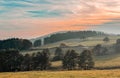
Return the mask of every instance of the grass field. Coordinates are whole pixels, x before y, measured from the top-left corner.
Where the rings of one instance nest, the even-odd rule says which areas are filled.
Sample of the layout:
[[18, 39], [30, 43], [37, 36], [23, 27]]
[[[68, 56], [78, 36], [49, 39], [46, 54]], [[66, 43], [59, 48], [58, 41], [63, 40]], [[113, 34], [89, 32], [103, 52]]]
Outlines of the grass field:
[[[98, 44], [106, 45], [110, 45], [115, 44], [117, 39], [120, 39], [120, 36], [108, 36], [110, 40], [108, 43], [106, 43], [102, 40], [106, 37], [105, 36], [101, 36], [99, 37], [90, 37], [84, 40], [78, 39], [71, 39], [65, 40], [50, 44], [45, 45], [37, 48], [38, 49], [48, 48], [59, 47], [61, 43], [64, 43], [69, 46], [76, 46], [80, 45], [87, 46], [94, 46]], [[30, 53], [30, 54], [41, 51], [42, 50], [35, 50], [31, 51], [24, 51], [22, 52], [23, 54]], [[81, 52], [80, 48], [67, 48], [67, 49], [65, 48], [62, 50], [65, 51], [68, 49], [71, 49], [77, 50], [75, 51], [79, 53], [80, 52]], [[50, 49], [50, 51], [52, 54], [55, 50], [56, 49]]]
[[[70, 46], [72, 46], [81, 45], [79, 44], [86, 46], [94, 46], [98, 44], [107, 45], [111, 45], [116, 43], [116, 40], [120, 38], [120, 36], [109, 36], [110, 40], [110, 42], [106, 43], [102, 40], [106, 37], [102, 36], [104, 37], [90, 37], [85, 40], [82, 40], [82, 41], [79, 39], [72, 39], [61, 41], [56, 43], [50, 44], [40, 47], [40, 48], [44, 48], [49, 47], [50, 48], [51, 47], [55, 47], [60, 45], [60, 43], [64, 43]], [[95, 67], [104, 67], [102, 68], [107, 67], [111, 67], [120, 66], [120, 61], [119, 63], [120, 59], [120, 54], [114, 54], [110, 55], [106, 55], [98, 57], [95, 58], [95, 63], [96, 61]], [[82, 49], [78, 47], [73, 47], [75, 48], [63, 48], [63, 52], [67, 51], [69, 49], [73, 49], [77, 52], [79, 53], [84, 49]], [[52, 62], [52, 67], [61, 67], [62, 65], [63, 64], [59, 61], [55, 62]], [[39, 51], [34, 51], [22, 52], [25, 53], [32, 53], [40, 51], [38, 50]], [[51, 54], [53, 54], [55, 50], [56, 49], [50, 49]]]
[[[120, 54], [114, 54], [110, 55], [106, 55], [104, 56], [95, 57], [95, 67], [98, 68], [109, 68], [116, 67], [120, 67]], [[52, 67], [58, 67], [58, 68], [62, 66], [62, 62], [60, 61], [55, 61], [57, 62], [52, 62]]]
[[94, 46], [98, 44], [110, 45], [116, 43], [116, 40], [119, 39], [120, 39], [120, 36], [108, 36], [110, 40], [110, 42], [109, 43], [105, 43], [104, 44], [103, 39], [106, 37], [104, 36], [95, 37], [97, 36], [93, 37], [88, 37], [87, 39], [83, 40], [78, 38], [76, 39], [70, 39], [61, 41], [54, 43], [42, 46], [39, 48], [49, 48], [58, 46], [62, 43], [65, 43], [66, 45], [73, 46], [81, 45], [88, 46]]
[[[81, 70], [71, 71], [37, 71], [21, 72], [13, 72], [9, 73], [9, 72], [4, 73], [0, 73], [0, 78], [120, 78], [120, 69], [116, 69], [118, 70], [89, 70], [85, 71]], [[76, 39], [72, 39], [61, 41], [56, 43], [50, 44], [40, 47], [37, 48], [50, 48], [58, 46], [62, 43], [65, 43], [66, 45], [73, 46], [81, 45], [88, 46], [94, 46], [98, 44], [109, 45], [111, 45], [115, 43], [118, 38], [119, 40], [120, 36], [110, 36], [109, 39], [110, 37], [110, 42], [107, 43], [103, 42], [103, 38], [105, 37], [91, 37], [85, 40]], [[113, 55], [108, 55], [100, 56], [95, 58], [95, 67], [99, 67], [103, 68], [108, 67], [113, 67], [120, 66], [120, 54], [111, 54]], [[60, 61], [56, 61], [58, 62], [52, 62], [52, 66], [50, 67], [54, 67], [54, 68], [59, 70], [59, 67], [61, 70], [62, 62]], [[42, 51], [40, 50], [36, 50], [34, 51], [29, 51], [23, 52], [23, 54], [30, 53], [30, 54], [35, 52]], [[80, 50], [80, 48], [74, 48], [78, 53]], [[52, 53], [56, 50], [54, 49], [50, 49], [50, 52]], [[65, 51], [71, 48], [64, 48], [64, 52]]]
[[10, 73], [0, 73], [0, 78], [120, 78], [120, 70], [89, 70], [85, 71], [38, 71], [24, 72]]

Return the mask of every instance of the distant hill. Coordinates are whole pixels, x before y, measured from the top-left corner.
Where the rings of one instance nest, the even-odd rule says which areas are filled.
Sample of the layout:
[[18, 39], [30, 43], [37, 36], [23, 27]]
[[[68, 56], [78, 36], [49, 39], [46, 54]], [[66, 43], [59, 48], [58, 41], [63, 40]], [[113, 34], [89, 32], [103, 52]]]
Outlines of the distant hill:
[[56, 32], [45, 35], [35, 38], [30, 39], [30, 40], [33, 44], [36, 40], [44, 39], [43, 38], [49, 37], [54, 34], [63, 33], [68, 32], [66, 31], [59, 31], [61, 32]]
[[40, 37], [32, 39], [31, 40], [36, 46], [36, 43], [38, 47], [39, 46], [47, 44], [53, 43], [64, 40], [78, 38], [82, 39], [95, 36], [103, 36], [108, 35], [102, 32], [94, 31], [65, 31], [63, 32], [58, 32], [50, 34]]

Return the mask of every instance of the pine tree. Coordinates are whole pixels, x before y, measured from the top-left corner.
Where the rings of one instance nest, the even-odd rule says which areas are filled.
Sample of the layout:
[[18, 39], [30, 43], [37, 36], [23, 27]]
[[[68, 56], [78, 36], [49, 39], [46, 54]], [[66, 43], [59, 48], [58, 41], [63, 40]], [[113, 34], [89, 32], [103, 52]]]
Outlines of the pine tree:
[[54, 56], [53, 61], [56, 61], [64, 59], [63, 58], [63, 52], [61, 48], [57, 47], [55, 51], [55, 58]]
[[93, 54], [92, 53], [90, 50], [85, 50], [80, 54], [78, 63], [80, 68], [86, 70], [92, 69], [94, 66]]
[[76, 50], [68, 50], [64, 57], [62, 61], [63, 65], [63, 68], [66, 69], [71, 70], [75, 69], [77, 63], [77, 59], [78, 55], [75, 51]]

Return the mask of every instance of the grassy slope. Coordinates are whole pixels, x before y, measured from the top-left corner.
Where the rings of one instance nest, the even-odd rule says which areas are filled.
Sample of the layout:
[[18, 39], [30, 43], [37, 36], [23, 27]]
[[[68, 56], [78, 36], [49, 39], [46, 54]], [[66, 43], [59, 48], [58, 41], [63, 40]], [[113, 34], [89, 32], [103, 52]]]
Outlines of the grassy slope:
[[120, 78], [120, 70], [90, 70], [92, 71], [88, 70], [90, 71], [44, 71], [40, 72], [42, 71], [38, 71], [24, 72], [10, 73], [0, 73], [0, 78]]
[[[120, 67], [120, 54], [116, 54], [112, 55], [100, 56], [95, 59], [95, 67], [99, 68], [97, 67], [102, 68], [107, 68], [105, 67], [109, 68], [110, 66], [110, 68], [115, 67]], [[55, 61], [57, 62], [52, 62], [52, 67], [61, 67], [62, 66], [62, 62], [60, 61]]]
[[[9, 73], [0, 73], [0, 78], [120, 78], [120, 70], [93, 70], [89, 71], [35, 71], [25, 72]], [[68, 45], [74, 46], [82, 44], [82, 45], [89, 46], [93, 46], [99, 43], [100, 44], [108, 45], [113, 44], [115, 43], [116, 39], [120, 38], [120, 36], [112, 36], [110, 37], [111, 41], [108, 43], [106, 44], [101, 40], [105, 37], [94, 37], [90, 38], [86, 41], [82, 41], [81, 43], [80, 39], [75, 39], [77, 40], [73, 39], [67, 40], [52, 44], [46, 45], [47, 46], [42, 46], [42, 48], [50, 47], [54, 47], [59, 46], [60, 43], [66, 43]], [[98, 57], [94, 60], [96, 60], [96, 67], [100, 67], [113, 66], [120, 66], [120, 62], [119, 64], [120, 58], [120, 54], [116, 54], [112, 55], [108, 55], [100, 57]], [[59, 62], [53, 62], [52, 65], [54, 67], [60, 67], [61, 65], [61, 61], [57, 61]], [[36, 52], [38, 51], [31, 51], [31, 53]]]
[[[103, 38], [106, 38], [104, 36], [102, 37], [90, 37], [85, 40], [75, 39], [71, 39], [58, 42], [50, 44], [48, 44], [37, 48], [40, 49], [47, 48], [58, 47], [61, 43], [65, 43], [66, 45], [73, 46], [83, 45], [86, 46], [94, 46], [98, 44], [109, 45], [113, 44], [117, 41], [116, 40], [120, 38], [120, 36], [109, 36], [110, 40], [110, 42], [109, 43], [105, 43], [103, 42]], [[32, 53], [37, 52], [42, 50], [34, 50], [32, 51], [27, 51], [23, 52], [24, 54], [28, 53]], [[53, 50], [49, 50], [52, 52], [54, 52], [54, 49], [51, 49]], [[78, 49], [74, 49], [79, 52], [79, 48]], [[66, 51], [65, 49], [64, 51]]]
[[[98, 37], [90, 37], [85, 40], [77, 39], [71, 39], [58, 42], [51, 44], [46, 45], [39, 48], [49, 48], [58, 46], [62, 43], [65, 43], [66, 45], [73, 46], [81, 45], [88, 46], [95, 46], [97, 44], [106, 44], [106, 43], [103, 42], [103, 38], [104, 40], [105, 36], [102, 36]], [[113, 44], [117, 41], [116, 40], [120, 38], [120, 36], [107, 36], [110, 38], [110, 42], [108, 43], [107, 44], [108, 45]]]
[[[45, 48], [50, 47], [48, 48], [53, 47], [59, 46], [61, 43], [64, 43], [68, 45], [73, 46], [79, 45], [82, 44], [80, 45], [90, 46], [94, 46], [98, 44], [109, 45], [111, 45], [115, 43], [118, 38], [119, 40], [120, 36], [109, 36], [110, 40], [111, 41], [107, 43], [103, 42], [103, 38], [105, 37], [91, 37], [84, 41], [82, 41], [79, 39], [72, 39], [66, 40], [51, 44], [40, 47], [38, 48]], [[120, 66], [120, 61], [119, 63], [120, 59], [120, 54], [112, 54], [114, 55], [109, 55], [98, 57], [95, 59], [96, 63], [95, 67], [110, 67], [108, 66], [112, 67], [116, 66]], [[53, 62], [52, 65], [54, 67], [61, 67], [62, 63], [59, 61], [57, 62]], [[77, 51], [75, 52], [79, 52], [81, 50], [78, 48], [73, 48]], [[36, 51], [28, 51], [30, 52], [29, 53], [37, 52], [40, 50]], [[52, 48], [51, 53], [55, 51], [53, 50]], [[65, 51], [69, 48], [65, 49], [63, 50]], [[28, 53], [29, 52], [26, 52], [24, 53]]]

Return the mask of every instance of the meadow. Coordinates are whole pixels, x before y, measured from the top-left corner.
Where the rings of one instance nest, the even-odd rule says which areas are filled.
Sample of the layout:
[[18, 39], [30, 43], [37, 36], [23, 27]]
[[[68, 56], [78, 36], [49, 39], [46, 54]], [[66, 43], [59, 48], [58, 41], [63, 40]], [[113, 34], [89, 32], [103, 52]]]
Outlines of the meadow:
[[[105, 36], [95, 37], [90, 37], [84, 40], [76, 39], [71, 39], [58, 42], [51, 44], [45, 45], [37, 48], [39, 49], [46, 48], [48, 48], [46, 47], [51, 48], [50, 51], [52, 58], [54, 55], [53, 56], [55, 49], [56, 48], [52, 48], [57, 46], [58, 47], [61, 43], [65, 43], [66, 45], [73, 46], [78, 46], [78, 47], [75, 47], [63, 48], [63, 52], [65, 52], [69, 49], [73, 49], [77, 52], [80, 53], [85, 49], [83, 48], [79, 48], [79, 46], [78, 45], [88, 46], [86, 47], [94, 46], [98, 44], [101, 44], [105, 46], [110, 46], [114, 44], [115, 44], [117, 39], [120, 39], [120, 36], [116, 36], [115, 35], [111, 36], [108, 36], [110, 40], [110, 41], [106, 43], [102, 40], [106, 37]], [[106, 68], [116, 67], [120, 67], [120, 61], [119, 63], [120, 58], [120, 54], [118, 53], [119, 54], [113, 53], [115, 54], [110, 55], [112, 54], [109, 55], [108, 53], [108, 55], [100, 56], [95, 57], [95, 67], [98, 68], [104, 68], [108, 67]], [[57, 62], [52, 62], [52, 67], [54, 67], [58, 69], [62, 66], [62, 62], [60, 61], [55, 61]], [[28, 53], [30, 54], [41, 51], [42, 50], [32, 50], [34, 51], [29, 51], [21, 52], [24, 54]], [[111, 48], [110, 51], [112, 51]]]
[[[111, 69], [107, 70], [109, 69], [99, 70], [96, 69], [92, 70], [77, 70], [69, 71], [63, 70], [61, 69], [62, 65], [62, 62], [60, 61], [55, 61], [57, 62], [52, 62], [51, 67], [55, 68], [55, 70], [41, 71], [37, 71], [15, 72], [10, 72], [0, 73], [0, 78], [120, 78], [120, 69]], [[120, 36], [110, 36], [109, 39], [110, 37], [110, 42], [106, 43], [103, 40], [104, 37], [92, 37], [88, 38], [85, 40], [76, 39], [72, 39], [61, 41], [56, 43], [50, 44], [44, 46], [38, 47], [38, 49], [47, 48], [51, 48], [50, 51], [53, 55], [53, 53], [55, 50], [55, 49], [51, 47], [54, 47], [58, 46], [62, 43], [65, 43], [66, 45], [75, 46], [82, 45], [90, 47], [88, 46], [94, 46], [98, 44], [102, 44], [103, 45], [108, 46], [112, 45], [116, 43], [116, 40], [120, 38]], [[107, 55], [95, 57], [95, 68], [107, 68], [105, 67], [109, 68], [120, 67], [120, 55], [119, 53], [117, 54]], [[31, 54], [35, 52], [42, 51], [40, 50], [34, 50], [32, 51], [23, 51], [22, 54], [26, 54], [27, 53]], [[83, 51], [77, 48], [74, 48], [77, 52], [80, 52]], [[64, 53], [67, 49], [71, 49], [69, 48], [64, 48]]]
[[15, 72], [7, 73], [0, 73], [0, 78], [120, 78], [120, 70], [89, 70], [81, 71], [83, 70], [79, 71], [77, 70], [75, 71], [35, 71], [25, 72], [21, 72], [13, 73]]

